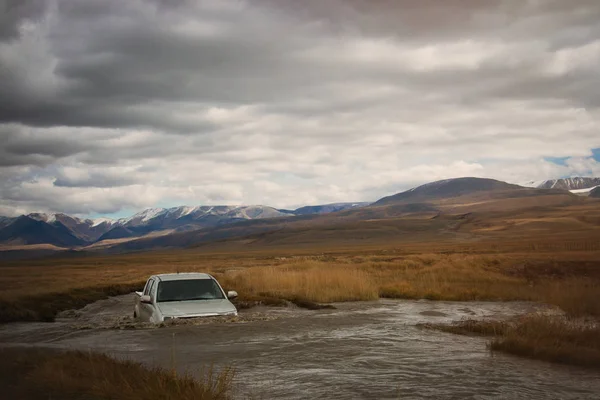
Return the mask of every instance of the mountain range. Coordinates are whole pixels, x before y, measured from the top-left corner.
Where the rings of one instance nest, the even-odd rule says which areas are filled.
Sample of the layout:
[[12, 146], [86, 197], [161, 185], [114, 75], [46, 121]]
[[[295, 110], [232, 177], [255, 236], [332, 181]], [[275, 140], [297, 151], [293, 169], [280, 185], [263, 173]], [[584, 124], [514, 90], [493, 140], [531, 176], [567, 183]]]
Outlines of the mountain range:
[[[432, 182], [379, 200], [373, 203], [339, 203], [302, 207], [295, 210], [278, 209], [267, 206], [184, 206], [169, 208], [149, 208], [129, 217], [116, 220], [106, 218], [82, 219], [64, 214], [47, 214], [35, 213], [14, 218], [0, 217], [0, 242], [4, 247], [30, 245], [52, 245], [62, 248], [95, 249], [110, 249], [114, 251], [125, 251], [164, 247], [182, 247], [234, 238], [268, 234], [275, 231], [294, 231], [322, 226], [342, 237], [346, 231], [331, 227], [374, 221], [404, 218], [404, 225], [393, 227], [395, 232], [405, 231], [415, 220], [434, 219], [444, 215], [448, 224], [448, 216], [476, 211], [482, 212], [544, 206], [559, 206], [576, 203], [583, 196], [600, 197], [600, 178], [575, 178], [551, 180], [520, 186], [492, 179], [466, 177]], [[442, 223], [438, 228], [444, 230]]]
[[[311, 248], [321, 246], [326, 249], [334, 246], [348, 248], [386, 243], [424, 242], [454, 240], [480, 240], [481, 235], [495, 234], [494, 225], [502, 226], [500, 232], [514, 231], [516, 235], [521, 235], [524, 227], [534, 229], [536, 236], [553, 226], [541, 221], [541, 228], [537, 227], [539, 215], [558, 213], [570, 207], [589, 207], [600, 210], [600, 202], [560, 189], [540, 189], [515, 185], [491, 179], [477, 178], [458, 178], [430, 183], [377, 201], [369, 205], [321, 215], [313, 214], [282, 218], [258, 219], [154, 237], [147, 236], [134, 240], [118, 242], [100, 251], [108, 253], [117, 253], [155, 249], [200, 248], [212, 251], [229, 251], [276, 248], [295, 251], [305, 246]], [[586, 217], [586, 224], [596, 224], [593, 217]], [[581, 221], [572, 221], [577, 228]]]
[[18, 245], [49, 244], [61, 247], [83, 246], [106, 240], [140, 237], [154, 232], [165, 231], [171, 233], [201, 229], [248, 220], [284, 217], [292, 217], [297, 215], [324, 214], [368, 205], [368, 203], [354, 202], [356, 203], [339, 203], [305, 207], [294, 210], [281, 210], [266, 206], [184, 206], [169, 208], [152, 208], [144, 210], [129, 217], [116, 220], [106, 218], [84, 219], [61, 213], [53, 214], [33, 213], [14, 218], [0, 217], [0, 243]]

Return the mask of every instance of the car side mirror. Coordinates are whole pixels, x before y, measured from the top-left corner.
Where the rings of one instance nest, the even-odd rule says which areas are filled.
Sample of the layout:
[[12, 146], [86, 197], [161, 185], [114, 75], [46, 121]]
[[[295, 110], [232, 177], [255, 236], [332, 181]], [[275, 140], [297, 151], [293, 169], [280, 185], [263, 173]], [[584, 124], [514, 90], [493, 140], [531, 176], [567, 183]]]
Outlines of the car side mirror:
[[152, 304], [152, 300], [150, 296], [148, 295], [142, 295], [139, 302], [147, 304]]
[[238, 293], [235, 291], [228, 291], [227, 295], [228, 299], [233, 299], [237, 297], [238, 297]]

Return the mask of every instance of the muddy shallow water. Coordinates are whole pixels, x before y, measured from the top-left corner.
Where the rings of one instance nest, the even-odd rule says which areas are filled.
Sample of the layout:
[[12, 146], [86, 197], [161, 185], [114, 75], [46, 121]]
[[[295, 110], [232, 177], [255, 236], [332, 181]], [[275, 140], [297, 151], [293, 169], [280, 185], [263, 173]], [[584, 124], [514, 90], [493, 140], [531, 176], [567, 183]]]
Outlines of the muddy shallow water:
[[285, 308], [253, 309], [240, 313], [241, 318], [158, 328], [131, 324], [132, 296], [121, 296], [91, 305], [80, 311], [63, 313], [56, 323], [23, 323], [0, 326], [0, 342], [6, 346], [39, 346], [103, 351], [112, 355], [170, 368], [173, 364], [182, 371], [198, 374], [202, 367], [213, 363], [217, 366], [231, 365], [236, 369], [236, 391], [265, 399], [302, 399], [325, 398], [348, 399], [374, 398], [405, 399], [600, 399], [600, 374], [596, 371], [550, 364], [486, 351], [486, 338], [461, 336], [418, 328], [416, 324], [424, 322], [449, 322], [466, 318], [504, 318], [534, 310], [536, 306], [526, 303], [517, 303], [402, 301], [385, 300], [370, 302], [336, 304], [337, 309], [313, 311]]

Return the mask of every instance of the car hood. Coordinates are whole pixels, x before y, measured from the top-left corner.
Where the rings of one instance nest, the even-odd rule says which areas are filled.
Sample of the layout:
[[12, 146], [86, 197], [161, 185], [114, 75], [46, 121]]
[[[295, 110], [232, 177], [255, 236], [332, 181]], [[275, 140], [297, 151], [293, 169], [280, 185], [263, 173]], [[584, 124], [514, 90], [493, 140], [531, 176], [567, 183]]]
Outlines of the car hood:
[[207, 300], [179, 301], [158, 303], [158, 307], [163, 316], [168, 317], [183, 317], [202, 316], [219, 315], [232, 313], [237, 311], [234, 305], [228, 299], [219, 299], [215, 300]]

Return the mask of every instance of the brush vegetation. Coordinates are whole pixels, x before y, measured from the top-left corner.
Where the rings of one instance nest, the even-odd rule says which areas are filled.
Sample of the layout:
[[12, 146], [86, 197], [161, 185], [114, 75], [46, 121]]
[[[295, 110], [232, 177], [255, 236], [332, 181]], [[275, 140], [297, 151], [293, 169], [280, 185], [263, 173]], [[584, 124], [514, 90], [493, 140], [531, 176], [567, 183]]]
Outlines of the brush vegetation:
[[211, 368], [201, 373], [201, 379], [197, 380], [189, 376], [178, 375], [173, 372], [160, 369], [149, 369], [136, 362], [117, 360], [103, 354], [76, 352], [62, 352], [49, 350], [12, 348], [0, 350], [0, 384], [3, 396], [8, 399], [79, 399], [91, 400], [95, 399], [134, 400], [224, 400], [230, 399], [234, 373], [231, 369], [226, 368], [218, 372]]
[[567, 316], [563, 316], [539, 314], [532, 314], [505, 321], [467, 319], [450, 324], [420, 324], [422, 328], [434, 329], [455, 334], [489, 336], [494, 337], [488, 345], [491, 351], [499, 351], [515, 355], [544, 360], [552, 362], [596, 368], [600, 369], [600, 326], [597, 321]]
[[600, 325], [580, 320], [561, 317], [542, 315], [533, 315], [522, 318], [513, 324], [509, 324], [507, 329], [500, 335], [494, 338], [489, 345], [492, 351], [501, 351], [516, 355], [539, 359], [554, 362], [595, 368], [600, 369]]

